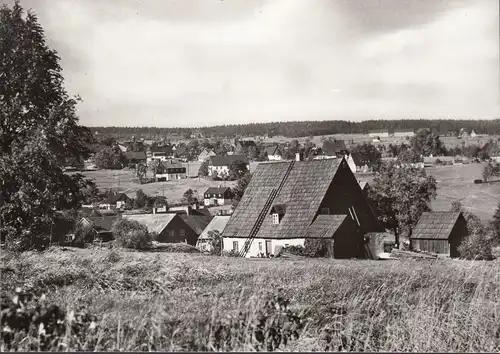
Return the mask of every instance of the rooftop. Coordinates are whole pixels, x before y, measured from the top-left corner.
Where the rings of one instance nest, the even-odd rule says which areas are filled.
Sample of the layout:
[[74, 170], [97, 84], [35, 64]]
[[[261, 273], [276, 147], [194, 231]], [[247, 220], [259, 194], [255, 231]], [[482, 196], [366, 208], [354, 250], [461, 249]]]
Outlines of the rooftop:
[[447, 212], [444, 211], [440, 212], [424, 212], [420, 218], [414, 230], [411, 239], [440, 239], [445, 240], [449, 238], [452, 230], [461, 214], [460, 212]]

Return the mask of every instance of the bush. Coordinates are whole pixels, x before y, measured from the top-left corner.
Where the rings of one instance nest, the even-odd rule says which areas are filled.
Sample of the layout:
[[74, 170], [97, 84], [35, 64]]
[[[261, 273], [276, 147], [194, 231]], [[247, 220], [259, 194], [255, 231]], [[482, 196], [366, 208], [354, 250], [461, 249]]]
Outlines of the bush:
[[221, 255], [222, 251], [222, 237], [221, 233], [217, 230], [212, 230], [214, 231], [209, 231], [208, 234], [210, 238], [210, 254], [215, 255]]
[[153, 237], [148, 231], [146, 227], [136, 221], [124, 219], [120, 219], [113, 227], [113, 234], [118, 245], [125, 248], [140, 249], [150, 249], [152, 246]]
[[492, 254], [492, 242], [491, 235], [481, 230], [480, 232], [476, 232], [471, 234], [464, 239], [458, 248], [461, 257], [470, 260], [474, 259], [477, 260], [490, 260], [494, 258]]
[[155, 243], [154, 246], [151, 250], [158, 252], [163, 252], [184, 253], [199, 253], [200, 251], [195, 247], [185, 243]]
[[315, 239], [306, 239], [304, 243], [304, 247], [305, 255], [308, 257], [312, 257], [317, 258], [322, 257], [326, 257], [330, 256], [328, 249], [328, 242], [331, 242], [331, 240]]
[[284, 253], [288, 253], [294, 255], [302, 256], [306, 256], [306, 251], [304, 247], [302, 246], [286, 246], [281, 249], [280, 254]]

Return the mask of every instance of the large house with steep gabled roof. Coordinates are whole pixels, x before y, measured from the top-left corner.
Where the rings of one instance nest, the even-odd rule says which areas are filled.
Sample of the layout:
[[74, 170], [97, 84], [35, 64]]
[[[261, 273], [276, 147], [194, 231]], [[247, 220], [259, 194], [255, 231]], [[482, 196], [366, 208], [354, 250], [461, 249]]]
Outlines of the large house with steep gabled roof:
[[343, 157], [339, 159], [304, 161], [291, 161], [264, 163], [258, 165], [242, 198], [223, 232], [223, 247], [225, 251], [233, 251], [247, 257], [277, 254], [282, 247], [304, 245], [306, 239], [327, 239], [331, 242], [333, 255], [337, 258], [348, 258], [356, 256], [364, 257], [364, 234], [371, 232], [381, 232], [383, 229], [346, 161]]

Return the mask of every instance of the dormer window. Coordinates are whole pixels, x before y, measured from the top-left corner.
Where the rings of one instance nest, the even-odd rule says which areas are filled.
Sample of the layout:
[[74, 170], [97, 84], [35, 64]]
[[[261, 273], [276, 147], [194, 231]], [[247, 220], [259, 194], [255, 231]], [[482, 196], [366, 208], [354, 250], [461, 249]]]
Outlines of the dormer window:
[[278, 225], [281, 221], [286, 211], [286, 205], [282, 204], [276, 204], [271, 208], [271, 212], [273, 220], [273, 224]]
[[330, 213], [330, 209], [327, 207], [322, 208], [320, 210], [320, 214], [323, 215], [329, 215]]

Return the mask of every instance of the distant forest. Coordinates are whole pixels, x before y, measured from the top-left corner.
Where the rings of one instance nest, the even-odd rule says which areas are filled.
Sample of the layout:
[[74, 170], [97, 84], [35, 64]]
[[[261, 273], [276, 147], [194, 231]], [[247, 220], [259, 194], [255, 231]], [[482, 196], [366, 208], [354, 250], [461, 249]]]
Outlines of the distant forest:
[[391, 132], [395, 129], [411, 129], [415, 131], [421, 128], [428, 128], [443, 134], [454, 132], [458, 133], [463, 127], [470, 133], [472, 129], [479, 134], [500, 134], [500, 119], [490, 120], [422, 120], [369, 120], [360, 122], [338, 121], [306, 121], [288, 122], [258, 123], [192, 128], [169, 128], [147, 127], [91, 127], [91, 131], [97, 131], [101, 134], [110, 136], [131, 138], [132, 136], [150, 138], [173, 136], [188, 138], [193, 134], [206, 138], [218, 138], [262, 136], [266, 135], [271, 136], [300, 137], [317, 136], [333, 134], [364, 134], [377, 129], [387, 129]]

